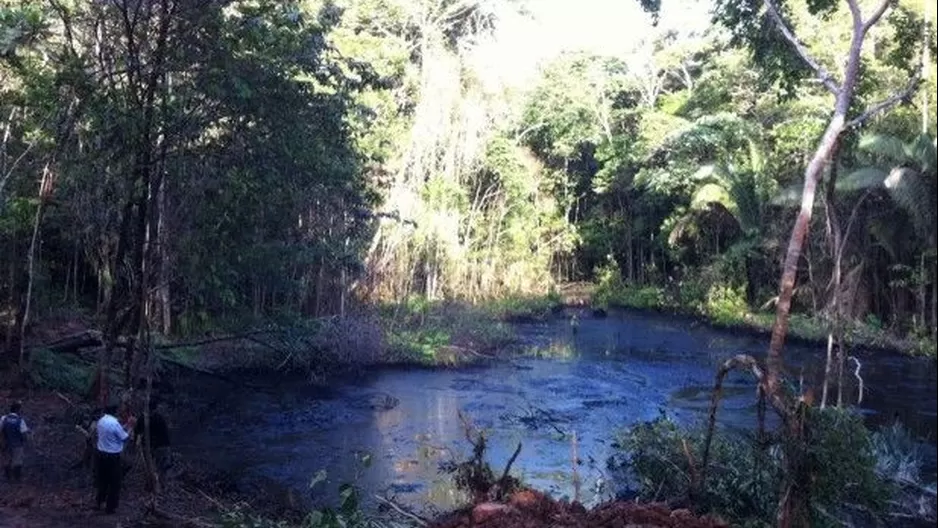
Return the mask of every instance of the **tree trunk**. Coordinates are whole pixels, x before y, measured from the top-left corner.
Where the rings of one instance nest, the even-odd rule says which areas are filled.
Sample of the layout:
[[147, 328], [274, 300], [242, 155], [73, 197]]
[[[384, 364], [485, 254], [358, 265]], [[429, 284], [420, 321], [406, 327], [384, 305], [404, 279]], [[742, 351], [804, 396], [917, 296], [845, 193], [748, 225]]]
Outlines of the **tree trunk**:
[[[832, 270], [829, 285], [830, 292], [829, 313], [831, 329], [828, 338], [828, 345], [825, 365], [821, 407], [826, 406], [833, 357], [832, 352], [835, 342], [837, 346], [837, 376], [838, 390], [837, 407], [842, 405], [842, 382], [843, 360], [842, 348], [843, 320], [844, 315], [841, 304], [843, 246], [848, 235], [843, 232], [835, 202], [835, 190], [837, 175], [835, 159], [830, 169], [824, 199], [825, 221], [832, 260]], [[837, 148], [832, 154], [832, 158], [836, 158]]]
[[[16, 301], [16, 259], [10, 259], [9, 264], [9, 280], [8, 303], [9, 308], [15, 312], [11, 315], [9, 324], [7, 324], [4, 350], [9, 354], [11, 363], [12, 362], [14, 334], [18, 332], [19, 327], [17, 323], [20, 317], [19, 312], [17, 308], [18, 304]], [[13, 242], [14, 250], [10, 254], [16, 254], [15, 247], [15, 242]]]
[[826, 352], [826, 357], [822, 387], [822, 394], [820, 404], [820, 408], [823, 409], [826, 407], [828, 397], [829, 383], [832, 369], [833, 355], [833, 348], [834, 338], [832, 333], [828, 333]]
[[35, 280], [35, 268], [36, 254], [40, 240], [40, 227], [45, 211], [45, 207], [52, 188], [52, 159], [44, 167], [38, 194], [39, 198], [36, 211], [29, 249], [27, 255], [27, 282], [24, 302], [19, 323], [19, 357], [18, 361], [21, 372], [25, 369], [28, 358], [26, 353], [25, 340], [26, 329], [29, 323], [33, 288]]
[[847, 104], [839, 105], [844, 107], [832, 117], [817, 149], [805, 172], [805, 181], [802, 196], [801, 208], [795, 222], [784, 261], [775, 319], [767, 359], [767, 394], [778, 394], [780, 379], [782, 375], [782, 352], [789, 325], [789, 318], [793, 294], [797, 276], [798, 266], [804, 242], [809, 230], [818, 182], [837, 147], [839, 138], [844, 129]]
[[915, 331], [926, 328], [928, 324], [927, 309], [927, 274], [925, 253], [923, 252], [920, 257], [918, 285], [919, 322], [916, 326]]
[[158, 249], [156, 253], [158, 260], [157, 266], [158, 270], [158, 277], [157, 292], [159, 308], [159, 316], [161, 324], [161, 330], [164, 335], [169, 335], [172, 329], [171, 297], [170, 280], [170, 266], [168, 246], [169, 242], [165, 213], [166, 205], [166, 186], [165, 177], [161, 177], [157, 198], [157, 233], [156, 237]]
[[935, 265], [932, 266], [931, 283], [932, 288], [931, 297], [931, 326], [931, 335], [933, 339], [938, 333], [938, 254], [935, 257]]

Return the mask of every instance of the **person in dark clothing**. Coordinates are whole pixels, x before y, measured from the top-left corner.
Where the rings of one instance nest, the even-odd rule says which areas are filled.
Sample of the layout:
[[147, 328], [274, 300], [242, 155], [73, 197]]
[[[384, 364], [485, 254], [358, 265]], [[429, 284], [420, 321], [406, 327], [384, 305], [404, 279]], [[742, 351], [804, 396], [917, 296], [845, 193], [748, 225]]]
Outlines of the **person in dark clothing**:
[[170, 439], [169, 427], [164, 417], [160, 412], [156, 403], [151, 401], [149, 408], [149, 430], [147, 435], [145, 420], [139, 420], [134, 430], [134, 435], [139, 448], [146, 449], [146, 442], [148, 436], [150, 450], [157, 474], [161, 482], [165, 479], [165, 475], [171, 464]]
[[23, 418], [19, 416], [21, 405], [18, 401], [11, 405], [9, 414], [0, 417], [0, 438], [4, 444], [2, 450], [5, 479], [17, 481], [21, 480], [26, 436], [29, 430]]

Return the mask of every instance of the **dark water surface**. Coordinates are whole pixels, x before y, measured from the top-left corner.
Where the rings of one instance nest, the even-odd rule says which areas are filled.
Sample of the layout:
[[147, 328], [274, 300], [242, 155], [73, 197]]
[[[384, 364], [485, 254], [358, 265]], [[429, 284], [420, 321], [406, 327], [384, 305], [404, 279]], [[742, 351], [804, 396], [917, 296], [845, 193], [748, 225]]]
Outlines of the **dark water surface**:
[[[763, 358], [767, 339], [737, 335], [662, 316], [615, 313], [604, 319], [583, 318], [575, 335], [566, 319], [516, 327], [525, 344], [568, 353], [563, 359], [521, 359], [486, 367], [456, 370], [383, 370], [314, 394], [300, 386], [285, 385], [278, 395], [262, 393], [234, 394], [187, 438], [183, 451], [237, 471], [242, 477], [264, 476], [307, 495], [309, 482], [319, 470], [327, 470], [329, 483], [311, 495], [316, 503], [333, 500], [336, 485], [356, 478], [368, 495], [392, 493], [399, 501], [418, 510], [451, 508], [462, 499], [438, 470], [439, 462], [470, 452], [457, 412], [464, 411], [477, 425], [490, 431], [489, 459], [499, 472], [520, 440], [524, 445], [513, 471], [527, 483], [558, 496], [573, 496], [570, 437], [562, 433], [576, 433], [584, 502], [600, 498], [596, 483], [604, 479], [605, 460], [615, 451], [610, 445], [617, 428], [658, 416], [662, 410], [685, 424], [704, 419], [717, 364], [740, 351]], [[865, 392], [861, 408], [871, 426], [890, 424], [897, 418], [934, 449], [938, 430], [935, 363], [888, 354], [858, 352]], [[744, 429], [753, 427], [756, 418], [754, 381], [743, 374], [733, 373], [728, 378], [720, 418], [721, 426]], [[786, 348], [786, 365], [807, 384], [818, 376], [823, 349], [791, 345]], [[851, 361], [845, 398], [852, 403], [857, 400], [858, 390]], [[355, 453], [370, 453], [372, 466], [364, 471], [355, 464]]]

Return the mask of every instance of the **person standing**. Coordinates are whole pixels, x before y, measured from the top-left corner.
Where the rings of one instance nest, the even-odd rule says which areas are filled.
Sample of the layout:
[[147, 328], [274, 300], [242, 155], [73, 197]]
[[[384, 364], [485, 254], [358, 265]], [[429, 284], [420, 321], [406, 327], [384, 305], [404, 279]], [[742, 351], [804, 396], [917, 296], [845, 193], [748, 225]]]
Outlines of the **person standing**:
[[22, 477], [22, 470], [26, 438], [29, 431], [25, 421], [19, 414], [22, 405], [18, 402], [11, 404], [9, 414], [4, 415], [0, 420], [0, 435], [3, 441], [3, 462], [5, 478], [9, 481], [20, 481]]
[[105, 408], [104, 413], [96, 423], [97, 448], [96, 479], [96, 508], [106, 507], [106, 513], [111, 514], [115, 513], [119, 503], [122, 476], [121, 454], [127, 441], [131, 436], [128, 430], [132, 430], [135, 424], [135, 419], [130, 417], [126, 428], [117, 420], [118, 407], [115, 403]]

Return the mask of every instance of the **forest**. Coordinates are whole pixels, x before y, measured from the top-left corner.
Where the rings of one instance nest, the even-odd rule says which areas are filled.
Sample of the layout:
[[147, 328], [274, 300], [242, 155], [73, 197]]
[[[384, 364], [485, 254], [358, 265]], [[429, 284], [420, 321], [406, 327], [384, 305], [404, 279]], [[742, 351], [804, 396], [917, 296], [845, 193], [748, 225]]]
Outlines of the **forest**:
[[[134, 335], [141, 324], [164, 334], [187, 334], [233, 319], [288, 313], [312, 317], [341, 312], [350, 300], [396, 302], [415, 296], [473, 301], [545, 294], [567, 281], [615, 281], [611, 289], [619, 302], [692, 308], [714, 303], [731, 310], [766, 312], [773, 304], [790, 226], [798, 210], [803, 171], [833, 109], [833, 96], [796, 54], [745, 16], [747, 2], [717, 2], [714, 23], [697, 30], [650, 25], [627, 56], [604, 56], [584, 51], [561, 51], [521, 84], [488, 65], [505, 55], [512, 17], [524, 17], [524, 3], [426, 1], [282, 2], [4, 2], [0, 105], [0, 232], [5, 349], [15, 356], [29, 322], [60, 306], [76, 306], [103, 319], [112, 335]], [[899, 2], [865, 39], [851, 111], [900, 95], [887, 109], [842, 133], [821, 184], [798, 272], [793, 314], [854, 322], [906, 336], [935, 336], [935, 42], [927, 3]], [[834, 70], [849, 51], [850, 18], [834, 11], [839, 1], [785, 7], [816, 64]]]
[[[50, 358], [41, 345], [43, 322], [74, 317], [95, 329], [98, 390], [104, 395], [113, 353], [120, 353], [125, 386], [149, 375], [159, 346], [272, 325], [302, 333], [322, 321], [379, 319], [376, 341], [428, 354], [466, 344], [400, 329], [434, 307], [467, 306], [525, 317], [558, 303], [567, 284], [586, 284], [596, 313], [619, 307], [698, 318], [718, 327], [772, 332], [764, 370], [743, 360], [723, 367], [758, 371], [760, 391], [789, 427], [797, 427], [799, 405], [780, 383], [786, 333], [826, 347], [823, 402], [828, 402], [828, 376], [843, 376], [851, 349], [864, 348], [935, 357], [938, 320], [938, 161], [936, 157], [936, 8], [924, 0], [719, 0], [692, 2], [633, 0], [601, 36], [616, 47], [564, 45], [556, 32], [535, 31], [544, 2], [524, 0], [0, 0], [0, 363], [26, 377]], [[359, 351], [371, 331], [351, 323], [333, 323], [340, 340]], [[295, 349], [263, 342], [281, 366], [299, 357]]]

